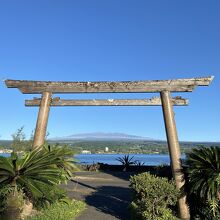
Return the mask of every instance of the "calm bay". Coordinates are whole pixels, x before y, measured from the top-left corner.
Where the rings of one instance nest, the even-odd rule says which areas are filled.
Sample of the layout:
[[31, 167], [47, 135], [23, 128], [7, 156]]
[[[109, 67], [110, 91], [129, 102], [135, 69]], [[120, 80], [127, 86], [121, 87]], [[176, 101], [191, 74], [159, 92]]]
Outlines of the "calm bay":
[[[117, 158], [122, 157], [126, 154], [79, 154], [74, 156], [79, 163], [86, 164], [101, 163], [105, 163], [111, 165], [120, 165], [120, 162], [116, 160]], [[149, 165], [154, 166], [161, 165], [170, 164], [170, 159], [168, 154], [129, 154], [130, 157], [133, 157], [132, 161], [139, 161], [145, 165]], [[184, 159], [186, 155], [182, 155], [181, 158]]]
[[[83, 164], [103, 163], [105, 164], [114, 165], [120, 165], [120, 162], [116, 160], [117, 158], [122, 157], [126, 154], [78, 154], [76, 155], [75, 156], [76, 162]], [[168, 154], [129, 154], [130, 158], [133, 157], [132, 160], [133, 161], [139, 161], [145, 165], [149, 165], [153, 166], [160, 165], [170, 164], [170, 159]], [[1, 156], [8, 157], [11, 155], [7, 153], [2, 153], [4, 154], [0, 154]], [[182, 155], [181, 158], [184, 159], [186, 155]]]

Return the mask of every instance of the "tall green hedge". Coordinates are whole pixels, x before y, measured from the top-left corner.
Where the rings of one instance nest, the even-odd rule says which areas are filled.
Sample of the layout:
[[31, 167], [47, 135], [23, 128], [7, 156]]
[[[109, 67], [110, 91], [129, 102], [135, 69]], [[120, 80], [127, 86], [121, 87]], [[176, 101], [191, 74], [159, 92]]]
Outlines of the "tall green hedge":
[[172, 208], [176, 205], [179, 193], [175, 186], [173, 181], [170, 181], [166, 178], [157, 177], [148, 173], [141, 173], [143, 174], [136, 175], [130, 178], [130, 185], [134, 192], [133, 196], [133, 200], [131, 204], [133, 219], [154, 220], [174, 220], [178, 219], [173, 212]]

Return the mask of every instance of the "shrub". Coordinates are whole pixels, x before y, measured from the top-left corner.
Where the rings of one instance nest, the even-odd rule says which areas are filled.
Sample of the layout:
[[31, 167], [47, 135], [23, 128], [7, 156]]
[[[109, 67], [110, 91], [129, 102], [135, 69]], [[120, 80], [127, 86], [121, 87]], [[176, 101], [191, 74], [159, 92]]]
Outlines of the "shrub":
[[148, 173], [144, 173], [137, 175], [130, 177], [130, 186], [133, 188], [134, 192], [133, 200], [131, 204], [132, 211], [135, 219], [158, 220], [168, 220], [177, 219], [173, 213], [171, 208], [175, 206], [178, 198], [179, 193], [174, 184], [174, 182], [170, 181], [166, 178], [157, 177]]
[[65, 189], [61, 188], [60, 187], [55, 185], [56, 186], [47, 186], [44, 188], [45, 192], [44, 191], [44, 196], [40, 197], [35, 199], [34, 203], [34, 207], [38, 209], [38, 210], [42, 208], [43, 207], [48, 207], [49, 205], [55, 203], [53, 202], [64, 201], [66, 198], [67, 200], [67, 193]]
[[4, 211], [5, 207], [13, 207], [19, 209], [23, 206], [24, 202], [24, 197], [25, 197], [22, 189], [18, 189], [17, 187], [13, 187], [9, 186], [6, 185], [0, 189], [0, 212]]

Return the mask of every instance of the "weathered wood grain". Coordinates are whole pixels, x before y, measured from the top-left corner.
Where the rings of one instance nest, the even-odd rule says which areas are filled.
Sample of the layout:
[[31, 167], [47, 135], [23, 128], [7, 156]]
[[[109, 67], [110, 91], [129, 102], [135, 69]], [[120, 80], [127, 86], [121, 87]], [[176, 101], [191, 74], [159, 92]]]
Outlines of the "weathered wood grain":
[[166, 131], [167, 141], [170, 155], [172, 172], [176, 186], [177, 189], [182, 191], [181, 195], [178, 199], [179, 215], [178, 217], [183, 220], [190, 220], [190, 215], [189, 210], [186, 199], [186, 195], [185, 190], [182, 190], [184, 187], [185, 183], [185, 179], [184, 175], [182, 171], [183, 170], [181, 162], [181, 155], [180, 148], [175, 120], [175, 116], [174, 114], [171, 95], [169, 91], [162, 91], [161, 94], [162, 106], [165, 125]]
[[[103, 100], [103, 99], [83, 100], [70, 100], [55, 98], [51, 100], [50, 106], [158, 106], [162, 105], [160, 97], [154, 97], [150, 99], [109, 99]], [[173, 105], [182, 106], [188, 105], [188, 99], [184, 99], [180, 97], [175, 97], [171, 100]], [[25, 106], [39, 106], [41, 101], [41, 99], [34, 99], [32, 100], [26, 100], [25, 102]]]
[[42, 94], [42, 98], [39, 104], [40, 108], [39, 109], [37, 121], [35, 131], [33, 143], [33, 148], [42, 147], [44, 143], [46, 134], [48, 120], [50, 108], [50, 104], [52, 95], [50, 92], [46, 92]]
[[63, 82], [41, 81], [14, 80], [6, 80], [5, 83], [8, 88], [18, 88], [22, 93], [29, 94], [35, 94], [44, 92], [61, 93], [122, 93], [159, 92], [163, 91], [178, 92], [190, 92], [197, 86], [208, 86], [213, 79], [213, 75], [208, 77], [195, 78], [185, 79], [161, 80], [143, 81], [133, 81], [111, 82]]

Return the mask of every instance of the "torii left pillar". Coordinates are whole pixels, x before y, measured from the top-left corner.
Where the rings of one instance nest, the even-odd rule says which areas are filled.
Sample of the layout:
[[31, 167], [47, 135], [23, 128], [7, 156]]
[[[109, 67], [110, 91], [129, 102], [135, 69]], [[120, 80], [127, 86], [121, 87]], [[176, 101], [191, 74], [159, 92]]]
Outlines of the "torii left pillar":
[[52, 93], [50, 92], [43, 92], [42, 95], [42, 97], [39, 109], [37, 122], [34, 136], [33, 147], [34, 149], [40, 147], [44, 144], [46, 133], [48, 120], [50, 108], [51, 99], [52, 97]]

